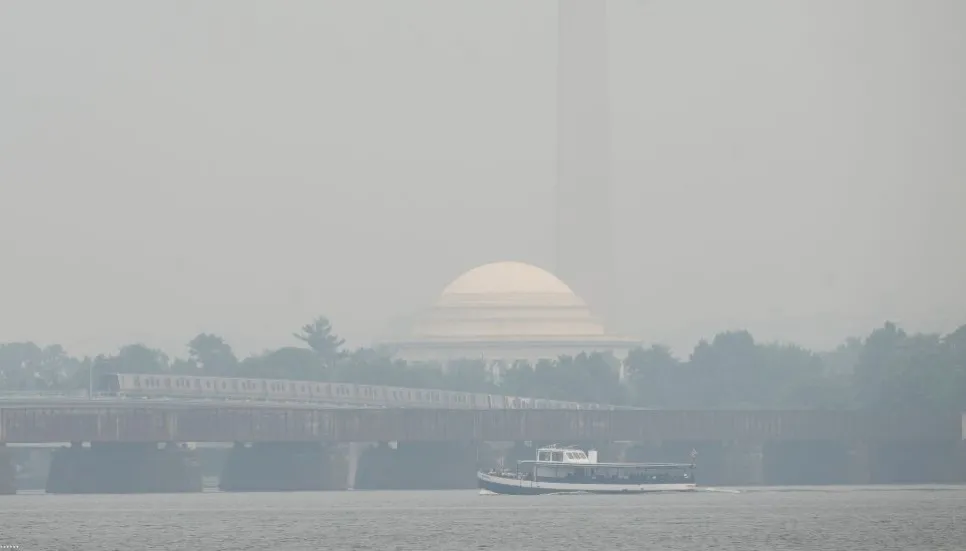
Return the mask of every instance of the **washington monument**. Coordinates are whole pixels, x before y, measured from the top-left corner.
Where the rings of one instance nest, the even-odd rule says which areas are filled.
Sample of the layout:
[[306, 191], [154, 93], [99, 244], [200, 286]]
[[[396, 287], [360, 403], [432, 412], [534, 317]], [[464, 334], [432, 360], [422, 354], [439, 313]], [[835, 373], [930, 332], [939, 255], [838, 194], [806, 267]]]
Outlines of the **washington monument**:
[[614, 288], [616, 284], [610, 202], [610, 140], [607, 71], [607, 13], [605, 0], [558, 0], [557, 128], [557, 157], [555, 225], [556, 273], [588, 302], [591, 308], [607, 326], [613, 327], [615, 323]]

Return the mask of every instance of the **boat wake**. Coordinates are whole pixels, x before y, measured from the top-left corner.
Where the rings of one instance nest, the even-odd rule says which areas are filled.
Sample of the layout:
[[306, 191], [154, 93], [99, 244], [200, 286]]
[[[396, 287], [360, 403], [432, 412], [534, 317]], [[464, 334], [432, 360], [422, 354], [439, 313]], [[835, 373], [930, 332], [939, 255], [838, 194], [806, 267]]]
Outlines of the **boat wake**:
[[694, 489], [700, 492], [717, 493], [738, 494], [743, 493], [736, 489], [730, 489], [707, 487], [698, 487]]
[[[554, 496], [577, 495], [593, 495], [593, 492], [577, 491], [563, 491], [559, 492], [549, 492], [540, 495], [547, 496]], [[502, 494], [497, 492], [493, 492], [485, 489], [480, 489], [479, 494], [481, 496], [492, 496], [511, 495], [509, 494]]]

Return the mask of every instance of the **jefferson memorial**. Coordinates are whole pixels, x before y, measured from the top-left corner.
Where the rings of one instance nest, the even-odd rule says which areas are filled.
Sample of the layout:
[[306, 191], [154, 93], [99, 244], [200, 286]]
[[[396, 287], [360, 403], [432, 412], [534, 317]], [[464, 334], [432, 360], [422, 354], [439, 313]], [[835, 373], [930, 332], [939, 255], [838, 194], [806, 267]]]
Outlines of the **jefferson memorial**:
[[386, 343], [394, 349], [397, 357], [412, 361], [448, 361], [457, 359], [480, 358], [488, 362], [536, 361], [587, 352], [610, 352], [620, 359], [639, 342], [629, 339], [607, 334], [601, 322], [593, 316], [587, 304], [559, 279], [543, 269], [521, 262], [504, 261], [486, 264], [467, 271], [451, 282], [442, 292], [435, 304], [412, 324], [407, 335]]

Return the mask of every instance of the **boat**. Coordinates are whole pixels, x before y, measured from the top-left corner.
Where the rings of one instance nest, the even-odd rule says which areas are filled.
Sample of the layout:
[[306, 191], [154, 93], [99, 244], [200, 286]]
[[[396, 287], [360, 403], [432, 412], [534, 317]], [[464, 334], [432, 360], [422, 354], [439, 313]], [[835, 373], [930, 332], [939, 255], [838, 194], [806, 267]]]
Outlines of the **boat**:
[[537, 448], [535, 460], [518, 461], [516, 470], [494, 470], [477, 473], [479, 490], [498, 494], [521, 495], [531, 495], [567, 493], [618, 494], [634, 494], [658, 492], [686, 492], [696, 490], [694, 459], [697, 451], [691, 453], [692, 463], [610, 463], [598, 462], [596, 449], [586, 451], [570, 446], [552, 446]]

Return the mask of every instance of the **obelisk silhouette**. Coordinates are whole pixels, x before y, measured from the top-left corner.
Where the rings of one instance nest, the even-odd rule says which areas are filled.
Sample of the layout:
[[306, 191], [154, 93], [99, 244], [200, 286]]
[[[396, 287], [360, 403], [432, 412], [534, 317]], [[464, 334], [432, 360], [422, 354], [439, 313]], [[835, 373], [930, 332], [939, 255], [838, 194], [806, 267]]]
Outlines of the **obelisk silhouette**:
[[558, 9], [557, 122], [557, 159], [555, 221], [556, 274], [588, 302], [592, 310], [609, 328], [615, 324], [615, 290], [616, 282], [611, 215], [610, 170], [610, 138], [607, 57], [607, 13], [605, 0], [559, 0]]

